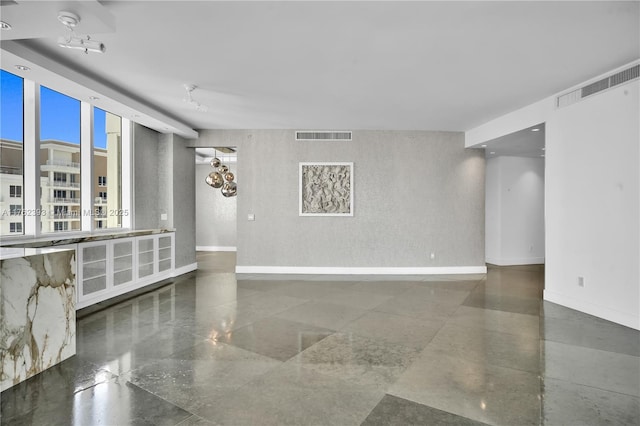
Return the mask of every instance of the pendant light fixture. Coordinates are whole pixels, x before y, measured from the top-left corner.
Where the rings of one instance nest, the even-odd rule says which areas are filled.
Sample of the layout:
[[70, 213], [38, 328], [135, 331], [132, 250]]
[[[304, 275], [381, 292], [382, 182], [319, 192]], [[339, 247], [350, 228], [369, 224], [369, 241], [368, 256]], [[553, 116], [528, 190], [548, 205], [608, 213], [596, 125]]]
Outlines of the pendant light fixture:
[[232, 197], [237, 195], [237, 184], [234, 182], [235, 176], [230, 170], [228, 166], [222, 163], [222, 162], [217, 156], [217, 151], [214, 150], [214, 158], [209, 162], [214, 171], [210, 172], [205, 179], [205, 182], [212, 187], [217, 189], [221, 188], [222, 195], [226, 197]]

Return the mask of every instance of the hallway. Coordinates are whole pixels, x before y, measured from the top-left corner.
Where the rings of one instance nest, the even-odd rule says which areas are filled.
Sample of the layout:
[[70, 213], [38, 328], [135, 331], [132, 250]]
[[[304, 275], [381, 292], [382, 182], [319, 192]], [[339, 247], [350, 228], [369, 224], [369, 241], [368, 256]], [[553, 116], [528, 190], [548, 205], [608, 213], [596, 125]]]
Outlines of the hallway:
[[236, 281], [234, 252], [198, 253], [199, 269], [163, 287], [78, 319], [76, 356], [2, 393], [1, 425], [209, 425], [422, 425], [441, 424], [470, 425], [486, 424], [501, 425], [627, 425], [640, 423], [640, 332], [542, 301], [543, 266], [489, 267], [487, 275], [396, 277], [383, 281], [356, 275], [349, 280], [329, 280], [325, 277], [245, 277]]

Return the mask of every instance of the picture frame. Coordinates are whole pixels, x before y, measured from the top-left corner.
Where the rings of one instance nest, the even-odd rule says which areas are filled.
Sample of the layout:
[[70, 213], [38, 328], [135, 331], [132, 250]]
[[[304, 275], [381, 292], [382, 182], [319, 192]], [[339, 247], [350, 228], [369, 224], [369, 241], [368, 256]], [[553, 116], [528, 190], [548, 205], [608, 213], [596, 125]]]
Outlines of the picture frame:
[[299, 216], [354, 216], [354, 173], [354, 162], [299, 162]]

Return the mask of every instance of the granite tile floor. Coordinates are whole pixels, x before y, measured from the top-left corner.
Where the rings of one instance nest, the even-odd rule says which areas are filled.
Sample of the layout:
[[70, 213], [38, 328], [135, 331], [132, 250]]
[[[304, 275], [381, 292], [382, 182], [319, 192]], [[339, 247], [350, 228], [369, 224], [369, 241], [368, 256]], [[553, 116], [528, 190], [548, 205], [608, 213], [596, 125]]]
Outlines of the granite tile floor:
[[198, 253], [199, 271], [181, 277], [160, 288], [96, 312], [81, 313], [77, 326], [78, 355], [1, 394], [1, 425], [538, 425], [640, 425], [640, 332], [542, 301], [543, 270], [541, 266], [489, 267], [487, 275], [386, 277], [254, 276], [236, 277], [234, 253]]

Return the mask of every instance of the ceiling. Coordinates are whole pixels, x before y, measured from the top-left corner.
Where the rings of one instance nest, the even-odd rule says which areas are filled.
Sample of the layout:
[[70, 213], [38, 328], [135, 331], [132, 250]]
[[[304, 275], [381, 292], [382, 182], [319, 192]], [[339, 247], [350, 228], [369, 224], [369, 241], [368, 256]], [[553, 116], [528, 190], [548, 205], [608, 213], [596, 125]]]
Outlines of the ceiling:
[[540, 124], [523, 129], [486, 142], [478, 146], [485, 149], [485, 156], [488, 158], [499, 156], [511, 156], [535, 158], [545, 158], [545, 123]]
[[[235, 163], [237, 160], [237, 152], [225, 149], [227, 147], [219, 147], [218, 149], [214, 148], [195, 148], [195, 160], [196, 164], [209, 164], [213, 158], [217, 158], [221, 160], [223, 164]], [[224, 149], [224, 152], [219, 150]]]
[[[95, 105], [164, 132], [174, 132], [189, 138], [198, 136], [194, 129], [294, 129], [339, 130], [376, 129], [466, 131], [504, 114], [554, 94], [640, 57], [640, 2], [586, 1], [357, 2], [129, 1], [1, 1], [1, 18], [14, 28], [2, 31], [2, 68], [84, 100], [96, 95]], [[82, 18], [75, 31], [103, 42], [108, 50], [103, 54], [60, 48], [55, 40], [66, 32], [56, 16], [60, 9], [75, 12]], [[191, 96], [204, 109], [186, 101], [185, 83], [197, 85]], [[26, 73], [13, 68], [19, 63], [32, 68]]]

